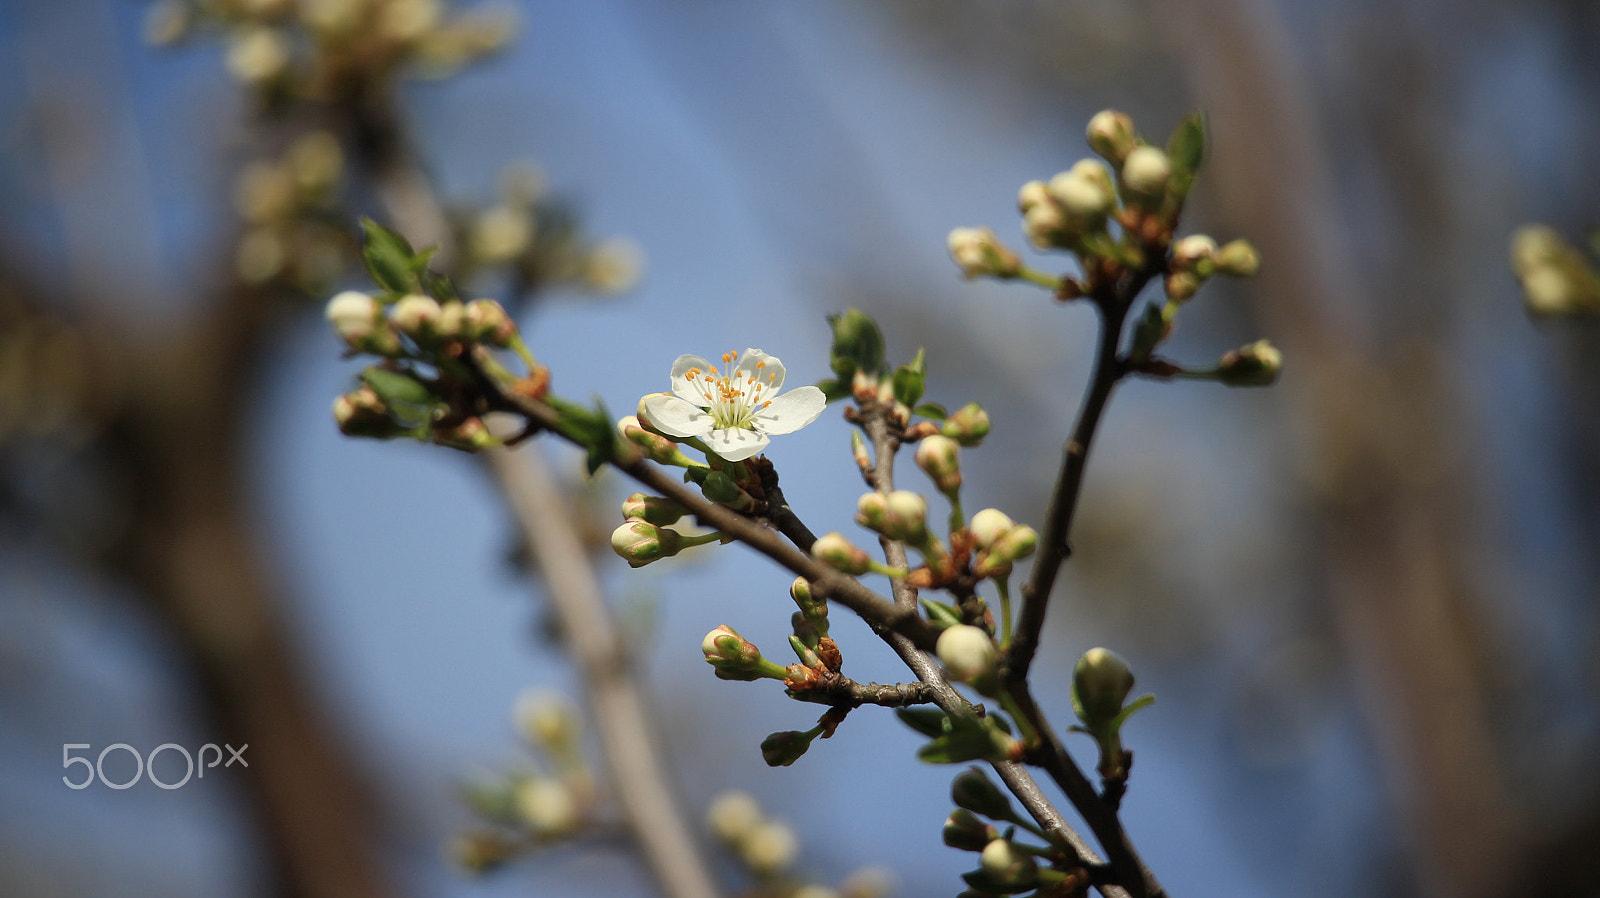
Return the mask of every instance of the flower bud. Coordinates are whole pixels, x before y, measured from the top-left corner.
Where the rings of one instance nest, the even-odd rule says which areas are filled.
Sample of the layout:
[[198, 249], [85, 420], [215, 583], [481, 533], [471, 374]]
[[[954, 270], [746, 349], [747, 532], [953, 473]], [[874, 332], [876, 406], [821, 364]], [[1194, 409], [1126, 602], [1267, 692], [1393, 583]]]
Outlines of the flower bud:
[[790, 588], [790, 595], [802, 613], [809, 617], [827, 617], [827, 601], [815, 598], [810, 583], [803, 577], [796, 577]]
[[1203, 234], [1195, 234], [1184, 237], [1172, 244], [1171, 253], [1173, 267], [1181, 270], [1194, 272], [1203, 277], [1210, 275], [1215, 254], [1219, 251], [1215, 239]]
[[1015, 527], [1013, 520], [1003, 512], [993, 508], [986, 508], [974, 514], [968, 528], [979, 548], [987, 550], [993, 547], [998, 540]]
[[832, 568], [845, 574], [860, 575], [871, 569], [871, 559], [865, 552], [852, 544], [841, 534], [833, 531], [816, 540], [812, 548], [813, 557]]
[[675, 441], [645, 428], [640, 418], [630, 415], [619, 419], [617, 428], [620, 435], [626, 440], [639, 448], [647, 459], [662, 464], [676, 464], [684, 458]]
[[1049, 192], [1060, 204], [1070, 221], [1080, 230], [1097, 229], [1104, 219], [1115, 207], [1115, 196], [1110, 188], [1109, 179], [1103, 184], [1094, 178], [1073, 170], [1061, 173], [1052, 178], [1048, 185]]
[[706, 661], [714, 667], [717, 676], [722, 679], [750, 681], [767, 677], [783, 679], [784, 669], [772, 662], [766, 661], [757, 647], [726, 625], [721, 625], [706, 635], [702, 641], [702, 649]]
[[531, 745], [558, 752], [576, 743], [579, 736], [579, 723], [571, 708], [558, 696], [548, 691], [530, 689], [517, 698], [514, 710], [514, 723], [521, 736]]
[[1282, 363], [1281, 353], [1266, 340], [1260, 340], [1223, 354], [1216, 379], [1228, 386], [1268, 386], [1275, 381], [1281, 369]]
[[611, 536], [611, 544], [615, 552], [629, 563], [631, 567], [639, 567], [659, 559], [677, 554], [681, 547], [681, 535], [675, 531], [639, 520], [626, 522], [614, 530]]
[[970, 403], [950, 415], [940, 426], [940, 433], [965, 447], [974, 447], [980, 444], [990, 431], [991, 421], [986, 411], [978, 403]]
[[813, 738], [806, 733], [799, 731], [782, 731], [770, 734], [761, 742], [760, 749], [764, 762], [771, 767], [790, 766], [807, 752]]
[[440, 304], [430, 296], [416, 294], [411, 294], [403, 297], [395, 303], [391, 314], [394, 325], [403, 334], [420, 344], [430, 344], [436, 336], [440, 317], [442, 313]]
[[1037, 863], [1032, 856], [1018, 849], [1009, 839], [998, 838], [989, 842], [980, 853], [980, 867], [996, 883], [1005, 887], [1010, 891], [1022, 891], [1033, 885], [1038, 879]]
[[331, 298], [325, 309], [325, 317], [340, 337], [351, 349], [364, 350], [375, 332], [383, 322], [382, 306], [370, 295], [357, 291], [344, 291]]
[[1017, 524], [995, 539], [988, 549], [980, 552], [973, 567], [974, 573], [979, 577], [1002, 576], [1009, 573], [1014, 562], [1032, 555], [1036, 548], [1038, 535], [1031, 526]]
[[465, 305], [457, 300], [448, 300], [440, 304], [440, 313], [435, 328], [436, 339], [443, 341], [458, 339], [462, 338], [465, 327]]
[[736, 843], [762, 822], [763, 815], [759, 805], [754, 797], [744, 791], [730, 790], [717, 794], [707, 811], [707, 821], [712, 832], [725, 842]]
[[1046, 201], [1029, 207], [1024, 213], [1024, 231], [1030, 242], [1037, 248], [1046, 249], [1059, 245], [1068, 231], [1068, 219], [1064, 210], [1052, 197]]
[[467, 242], [472, 255], [477, 259], [490, 264], [504, 263], [522, 254], [531, 245], [537, 224], [524, 208], [501, 204], [485, 209], [472, 223]]
[[1203, 277], [1193, 271], [1183, 270], [1177, 270], [1170, 273], [1164, 281], [1164, 289], [1168, 298], [1175, 302], [1184, 302], [1191, 298], [1196, 293], [1203, 282]]
[[517, 333], [516, 325], [499, 302], [488, 298], [478, 298], [465, 304], [462, 312], [461, 335], [463, 339], [480, 342], [491, 347], [506, 348]]
[[1135, 140], [1133, 120], [1126, 113], [1108, 109], [1095, 114], [1089, 122], [1086, 131], [1087, 142], [1092, 150], [1116, 167], [1120, 168], [1125, 158], [1133, 147]]
[[1015, 814], [1008, 798], [988, 778], [978, 767], [968, 767], [956, 776], [951, 782], [951, 800], [959, 807], [988, 818], [998, 820], [1012, 820]]
[[999, 834], [994, 827], [984, 822], [972, 812], [962, 807], [951, 812], [943, 827], [943, 841], [947, 846], [961, 850], [980, 851]]
[[974, 228], [954, 228], [947, 237], [948, 252], [961, 269], [964, 276], [969, 278], [985, 275], [1006, 279], [1016, 277], [1021, 268], [1021, 261], [1015, 253], [1003, 245], [989, 227]]
[[1214, 255], [1215, 268], [1217, 272], [1236, 277], [1252, 277], [1259, 271], [1260, 261], [1258, 253], [1254, 246], [1247, 240], [1237, 239], [1222, 245]]
[[622, 513], [625, 521], [643, 521], [660, 527], [675, 523], [683, 517], [686, 511], [680, 504], [668, 498], [652, 496], [639, 492], [635, 492], [622, 501]]
[[891, 539], [903, 541], [918, 545], [924, 543], [928, 535], [926, 525], [927, 503], [921, 495], [907, 490], [895, 490], [889, 494], [886, 501], [887, 515], [883, 533]]
[[367, 437], [383, 439], [399, 436], [406, 432], [405, 428], [393, 419], [387, 406], [371, 387], [364, 386], [335, 398], [333, 405], [333, 414], [341, 432], [348, 436]]
[[940, 634], [936, 643], [936, 653], [951, 678], [970, 685], [982, 692], [994, 684], [1000, 654], [989, 632], [975, 626], [957, 624], [947, 628]]
[[1019, 189], [1018, 200], [1019, 211], [1025, 215], [1036, 206], [1053, 204], [1054, 201], [1045, 182], [1037, 179], [1026, 183]]
[[919, 444], [914, 456], [915, 462], [934, 482], [941, 492], [949, 494], [959, 489], [962, 483], [959, 458], [959, 444], [951, 438], [941, 435], [935, 435], [923, 439]]
[[1086, 727], [1093, 730], [1115, 719], [1121, 711], [1128, 695], [1134, 686], [1134, 677], [1125, 661], [1108, 649], [1096, 647], [1084, 653], [1074, 667], [1072, 685], [1072, 698], [1075, 711]]
[[1121, 167], [1122, 184], [1134, 197], [1148, 201], [1158, 201], [1163, 198], [1171, 173], [1171, 164], [1165, 152], [1157, 147], [1145, 145], [1130, 149]]
[[516, 783], [513, 794], [513, 802], [518, 815], [536, 833], [543, 835], [560, 835], [570, 833], [577, 827], [580, 817], [577, 802], [570, 788], [559, 780], [547, 777], [531, 777]]
[[759, 876], [770, 876], [786, 869], [793, 863], [798, 854], [799, 846], [796, 836], [788, 826], [777, 821], [767, 820], [758, 824], [737, 842], [741, 859]]
[[259, 85], [277, 78], [287, 69], [290, 59], [290, 49], [286, 38], [279, 29], [259, 26], [253, 26], [236, 32], [236, 36], [230, 39], [225, 61], [227, 69], [238, 80], [247, 84]]
[[876, 491], [872, 491], [863, 494], [859, 499], [855, 519], [858, 524], [877, 533], [883, 533], [887, 525], [888, 505], [887, 495]]

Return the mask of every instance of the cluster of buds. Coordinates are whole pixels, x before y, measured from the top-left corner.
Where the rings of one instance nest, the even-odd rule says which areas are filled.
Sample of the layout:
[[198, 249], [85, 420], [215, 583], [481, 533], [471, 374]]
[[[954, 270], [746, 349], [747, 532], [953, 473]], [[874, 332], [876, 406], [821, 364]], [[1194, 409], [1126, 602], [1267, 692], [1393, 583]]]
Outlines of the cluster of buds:
[[969, 528], [978, 551], [973, 564], [973, 572], [980, 577], [1004, 577], [1010, 573], [1013, 563], [1032, 555], [1037, 546], [1038, 534], [1031, 526], [1015, 524], [1007, 515], [997, 509], [989, 508], [974, 514]]
[[1206, 235], [1196, 234], [1179, 239], [1172, 244], [1167, 276], [1165, 282], [1165, 291], [1170, 301], [1182, 303], [1192, 297], [1206, 280], [1216, 274], [1244, 277], [1254, 276], [1259, 271], [1259, 257], [1252, 244], [1240, 238], [1219, 247], [1214, 239]]
[[714, 835], [732, 850], [739, 861], [758, 877], [768, 879], [781, 875], [791, 867], [798, 856], [799, 842], [793, 830], [785, 823], [767, 816], [753, 797], [741, 791], [729, 791], [721, 794], [714, 799], [707, 812], [708, 824]]
[[[979, 868], [962, 876], [970, 890], [962, 894], [991, 895], [1017, 894], [1037, 887], [1049, 886], [1049, 894], [1074, 894], [1088, 883], [1086, 872], [1080, 868], [1060, 869], [1045, 864], [1067, 861], [1068, 854], [1040, 828], [1017, 813], [1003, 793], [978, 768], [967, 768], [952, 781], [951, 797], [956, 806], [944, 823], [943, 836], [946, 846], [979, 853]], [[1030, 845], [1017, 840], [1016, 832], [1020, 828], [1048, 843], [1044, 845]], [[1002, 831], [984, 818], [1010, 825]]]
[[926, 524], [927, 502], [920, 494], [904, 490], [896, 490], [889, 493], [871, 492], [863, 494], [858, 501], [856, 522], [891, 540], [902, 541], [920, 548], [928, 547], [932, 536]]
[[[1525, 225], [1517, 230], [1511, 240], [1511, 259], [1513, 268], [1522, 288], [1528, 312], [1541, 317], [1595, 315], [1600, 314], [1600, 274], [1578, 250], [1566, 242], [1554, 229], [1544, 225]], [[1600, 236], [1595, 239], [1595, 251], [1600, 254]]]
[[350, 242], [346, 234], [330, 225], [329, 209], [336, 198], [344, 166], [344, 154], [337, 139], [328, 131], [316, 130], [298, 137], [279, 158], [255, 160], [242, 169], [235, 184], [234, 203], [245, 228], [235, 252], [235, 267], [242, 281], [257, 285], [279, 280], [310, 293], [322, 290], [343, 272]]

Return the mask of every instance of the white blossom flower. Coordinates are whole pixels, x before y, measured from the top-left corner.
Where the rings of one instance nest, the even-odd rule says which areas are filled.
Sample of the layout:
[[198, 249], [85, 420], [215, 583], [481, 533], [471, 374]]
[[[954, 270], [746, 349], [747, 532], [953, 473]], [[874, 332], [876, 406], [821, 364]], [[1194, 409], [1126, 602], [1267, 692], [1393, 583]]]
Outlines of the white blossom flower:
[[817, 419], [827, 403], [821, 390], [809, 384], [779, 396], [786, 370], [779, 359], [751, 347], [742, 354], [734, 352], [723, 354], [721, 372], [704, 358], [692, 355], [679, 356], [671, 371], [672, 394], [655, 394], [644, 399], [643, 407], [651, 425], [664, 434], [682, 438], [701, 438], [721, 459], [737, 462], [759, 453], [769, 442], [770, 436], [793, 432]]

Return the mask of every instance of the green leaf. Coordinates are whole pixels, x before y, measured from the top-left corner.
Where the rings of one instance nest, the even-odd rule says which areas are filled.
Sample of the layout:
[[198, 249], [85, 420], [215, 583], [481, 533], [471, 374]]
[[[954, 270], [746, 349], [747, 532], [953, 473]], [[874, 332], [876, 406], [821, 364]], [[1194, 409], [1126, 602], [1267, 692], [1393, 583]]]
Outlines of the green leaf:
[[412, 292], [415, 288], [416, 282], [412, 261], [416, 254], [409, 243], [402, 235], [381, 225], [369, 218], [364, 217], [360, 220], [363, 231], [363, 259], [374, 282], [390, 294], [397, 296]]
[[998, 895], [1015, 894], [1032, 890], [1036, 887], [1037, 883], [1009, 886], [1001, 883], [981, 868], [961, 874], [961, 878], [974, 890], [985, 895]]
[[896, 400], [904, 405], [913, 407], [921, 400], [925, 387], [925, 348], [920, 348], [912, 362], [897, 369], [893, 378], [893, 389]]
[[938, 403], [929, 402], [918, 405], [913, 409], [914, 414], [926, 418], [934, 420], [943, 420], [948, 418], [949, 414], [944, 406]]
[[922, 597], [920, 601], [926, 610], [931, 621], [941, 628], [962, 623], [961, 615], [956, 607], [930, 598]]
[[822, 391], [828, 404], [849, 397], [853, 394], [850, 386], [845, 380], [838, 378], [826, 378], [816, 383], [816, 387]]
[[1130, 358], [1136, 361], [1144, 361], [1160, 342], [1168, 335], [1171, 317], [1165, 304], [1152, 302], [1146, 306], [1134, 329]]
[[1167, 150], [1172, 172], [1169, 189], [1174, 196], [1180, 200], [1187, 195], [1203, 159], [1205, 140], [1205, 127], [1203, 114], [1196, 112], [1186, 117], [1174, 131], [1169, 140]]
[[437, 399], [427, 385], [408, 373], [375, 366], [364, 369], [359, 378], [370, 387], [390, 406], [405, 405], [431, 406], [437, 403]]
[[943, 711], [935, 707], [906, 707], [897, 709], [895, 713], [903, 723], [919, 733], [930, 738], [942, 737], [950, 728], [950, 717]]
[[885, 343], [881, 332], [874, 320], [858, 309], [849, 309], [842, 313], [826, 317], [833, 331], [833, 342], [830, 355], [830, 369], [843, 381], [851, 381], [858, 370], [874, 376], [884, 371]]
[[960, 763], [977, 760], [1000, 759], [996, 743], [988, 722], [974, 718], [957, 716], [951, 717], [949, 730], [933, 739], [918, 751], [917, 756], [920, 760], [930, 763]]
[[[416, 272], [416, 274], [424, 293], [441, 302], [459, 301], [459, 294], [453, 282], [448, 276], [424, 267]], [[432, 248], [424, 253], [431, 254]]]

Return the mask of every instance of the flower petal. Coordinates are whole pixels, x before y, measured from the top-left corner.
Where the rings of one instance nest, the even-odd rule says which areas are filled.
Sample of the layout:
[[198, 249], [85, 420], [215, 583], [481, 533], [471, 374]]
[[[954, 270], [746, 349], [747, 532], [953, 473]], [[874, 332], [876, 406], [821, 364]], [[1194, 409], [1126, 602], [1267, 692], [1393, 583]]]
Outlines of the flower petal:
[[764, 433], [776, 435], [791, 433], [811, 423], [819, 417], [826, 405], [826, 398], [819, 388], [808, 385], [799, 387], [772, 400], [770, 405], [755, 414], [755, 423]]
[[755, 430], [740, 428], [723, 428], [712, 431], [706, 441], [710, 449], [717, 455], [726, 461], [735, 462], [744, 460], [760, 452], [770, 441], [766, 435]]
[[676, 396], [659, 393], [646, 397], [643, 404], [649, 422], [661, 432], [678, 437], [703, 437], [712, 432], [713, 420], [711, 415], [699, 407]]
[[707, 373], [714, 373], [717, 369], [712, 363], [701, 357], [685, 353], [676, 359], [671, 370], [671, 388], [673, 393], [687, 401], [698, 405], [704, 401], [704, 392], [691, 385], [687, 378], [688, 371], [697, 369], [703, 375]]
[[785, 368], [779, 359], [755, 348], [747, 348], [741, 358], [737, 371], [748, 374], [755, 380], [764, 385], [764, 393], [769, 396], [777, 394], [783, 384], [785, 377]]

